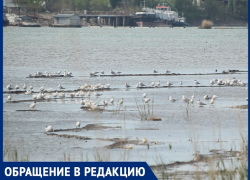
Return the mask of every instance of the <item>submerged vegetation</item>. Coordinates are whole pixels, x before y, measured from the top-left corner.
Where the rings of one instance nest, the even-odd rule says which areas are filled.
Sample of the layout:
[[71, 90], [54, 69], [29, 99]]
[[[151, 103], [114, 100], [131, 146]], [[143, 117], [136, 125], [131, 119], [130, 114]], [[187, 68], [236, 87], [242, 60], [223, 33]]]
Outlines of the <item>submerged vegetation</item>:
[[137, 109], [139, 113], [141, 120], [148, 120], [150, 118], [154, 117], [153, 112], [153, 106], [154, 100], [152, 100], [151, 107], [150, 107], [149, 103], [144, 103], [143, 105], [139, 103], [141, 102], [137, 101], [139, 100], [135, 98], [135, 102], [136, 102]]

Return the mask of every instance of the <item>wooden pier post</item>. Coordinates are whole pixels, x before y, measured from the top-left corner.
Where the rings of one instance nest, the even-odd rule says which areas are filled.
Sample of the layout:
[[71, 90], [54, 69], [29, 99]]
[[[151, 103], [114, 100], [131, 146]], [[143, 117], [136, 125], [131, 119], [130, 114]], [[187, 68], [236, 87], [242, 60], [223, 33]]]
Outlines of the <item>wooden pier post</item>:
[[100, 26], [100, 19], [102, 18], [98, 17], [97, 20], [97, 25]]
[[116, 27], [118, 27], [118, 17], [116, 17]]
[[126, 25], [126, 17], [123, 17], [123, 27], [127, 26]]

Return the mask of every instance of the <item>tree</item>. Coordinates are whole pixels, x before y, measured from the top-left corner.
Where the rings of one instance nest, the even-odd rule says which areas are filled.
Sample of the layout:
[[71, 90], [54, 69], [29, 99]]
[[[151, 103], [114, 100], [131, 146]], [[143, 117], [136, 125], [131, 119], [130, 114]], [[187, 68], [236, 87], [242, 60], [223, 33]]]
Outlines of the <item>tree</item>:
[[117, 7], [118, 3], [122, 1], [120, 0], [109, 0], [109, 2], [111, 6], [112, 9], [113, 7], [113, 9]]
[[22, 7], [26, 7], [27, 11], [29, 12], [33, 12], [35, 16], [36, 12], [37, 12], [41, 10], [44, 3], [44, 1], [42, 0], [13, 0], [13, 4], [14, 3]]
[[45, 0], [46, 10], [50, 12], [57, 12], [61, 10], [62, 8], [62, 0]]

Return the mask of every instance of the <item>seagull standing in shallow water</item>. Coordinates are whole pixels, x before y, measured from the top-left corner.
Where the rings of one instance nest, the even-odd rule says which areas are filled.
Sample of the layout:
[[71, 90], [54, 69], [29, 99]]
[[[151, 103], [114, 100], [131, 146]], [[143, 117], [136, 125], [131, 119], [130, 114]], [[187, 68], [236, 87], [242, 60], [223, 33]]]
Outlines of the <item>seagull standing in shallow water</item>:
[[169, 86], [174, 85], [168, 81], [167, 82], [168, 87]]
[[212, 98], [207, 96], [209, 95], [205, 95], [204, 98], [206, 100], [208, 100]]
[[11, 100], [12, 99], [11, 95], [8, 95], [7, 100]]
[[193, 103], [194, 102], [194, 98], [193, 97], [190, 99], [190, 103]]
[[195, 82], [196, 85], [200, 84], [196, 79]]
[[132, 87], [126, 83], [125, 84], [126, 89], [127, 88]]
[[114, 98], [113, 97], [110, 99], [110, 103], [113, 104], [114, 102]]
[[57, 91], [51, 95], [54, 97], [57, 97], [58, 93]]
[[166, 69], [165, 72], [167, 74], [171, 72]]
[[145, 98], [144, 101], [146, 103], [148, 103], [150, 100], [150, 98]]
[[119, 104], [122, 105], [123, 103], [123, 98], [119, 100]]
[[121, 72], [120, 71], [116, 71], [116, 74], [119, 75], [120, 75]]
[[213, 97], [209, 103], [213, 105], [214, 103], [214, 99]]
[[47, 132], [53, 132], [53, 130], [52, 126], [48, 125], [50, 126], [45, 126], [46, 133]]
[[31, 83], [30, 86], [31, 87], [29, 87], [32, 92], [33, 88], [32, 84]]
[[169, 100], [170, 102], [174, 102], [178, 100], [174, 99], [170, 96], [169, 95]]
[[25, 83], [24, 83], [23, 88], [26, 92], [27, 87]]
[[59, 84], [58, 86], [60, 90], [62, 89], [66, 89], [64, 88]]
[[206, 104], [201, 102], [200, 99], [197, 101], [197, 103], [200, 107], [204, 105], [206, 105]]
[[184, 94], [182, 97], [182, 100], [185, 102], [189, 102], [189, 99], [185, 98]]
[[80, 128], [80, 122], [78, 120], [76, 123], [76, 129], [77, 127]]
[[113, 75], [115, 75], [115, 72], [111, 70], [110, 69], [110, 73]]
[[10, 91], [12, 89], [11, 85], [7, 85], [7, 89]]
[[18, 90], [19, 88], [18, 84], [17, 86], [16, 84], [15, 89]]
[[36, 102], [35, 100], [29, 107], [31, 108], [35, 108]]

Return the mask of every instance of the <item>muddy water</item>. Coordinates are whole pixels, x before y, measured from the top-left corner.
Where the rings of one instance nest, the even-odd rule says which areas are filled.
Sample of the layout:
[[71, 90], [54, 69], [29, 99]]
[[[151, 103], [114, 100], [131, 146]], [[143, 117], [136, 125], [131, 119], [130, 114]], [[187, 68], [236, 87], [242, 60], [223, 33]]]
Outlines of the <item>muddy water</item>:
[[[23, 84], [33, 84], [35, 92], [39, 92], [39, 87], [44, 85], [46, 89], [60, 90], [56, 87], [60, 84], [68, 90], [75, 90], [80, 85], [87, 84], [111, 83], [110, 91], [98, 91], [102, 96], [96, 97], [91, 93], [90, 99], [100, 104], [103, 99], [109, 100], [113, 96], [115, 100], [114, 106], [110, 104], [102, 111], [89, 111], [85, 109], [80, 109], [80, 98], [70, 98], [66, 93], [66, 98], [47, 101], [37, 102], [35, 109], [40, 111], [19, 111], [23, 110], [30, 110], [29, 106], [32, 102], [6, 103], [7, 93], [3, 94], [3, 116], [4, 148], [17, 149], [20, 157], [28, 156], [29, 161], [59, 161], [64, 160], [64, 153], [72, 161], [95, 161], [99, 160], [118, 161], [145, 161], [152, 165], [177, 161], [190, 161], [197, 150], [201, 153], [206, 153], [213, 149], [222, 149], [229, 150], [233, 148], [240, 150], [239, 143], [241, 139], [240, 133], [247, 137], [248, 132], [247, 128], [248, 110], [231, 108], [234, 106], [247, 104], [248, 89], [240, 86], [226, 87], [210, 86], [209, 81], [215, 78], [231, 79], [235, 77], [247, 83], [248, 77], [246, 72], [234, 74], [219, 74], [222, 70], [233, 69], [247, 71], [248, 57], [247, 29], [223, 29], [201, 30], [194, 28], [114, 28], [97, 28], [61, 29], [42, 27], [44, 28], [26, 28], [6, 27], [4, 31], [4, 70], [4, 92], [8, 84], [23, 86]], [[88, 72], [105, 70], [105, 74], [110, 74], [110, 69], [120, 71], [124, 74], [152, 74], [153, 68], [163, 74], [166, 68], [173, 73], [213, 73], [218, 69], [218, 74], [214, 75], [145, 76], [98, 77], [89, 77]], [[75, 128], [76, 121], [80, 121], [82, 127], [91, 124], [97, 124], [109, 127], [98, 129], [84, 129], [80, 131], [61, 131], [53, 133], [61, 135], [72, 135], [91, 138], [87, 140], [46, 135], [44, 127], [51, 124], [54, 129], [66, 129]], [[141, 120], [136, 101], [143, 105], [142, 98], [144, 92], [151, 100], [149, 104], [150, 110], [155, 116], [160, 117], [163, 121], [149, 121]], [[26, 78], [29, 73], [33, 74], [38, 71], [55, 73], [60, 70], [72, 71], [73, 78]], [[166, 88], [155, 88], [135, 89], [136, 84], [140, 81], [149, 86], [154, 81], [161, 81], [161, 86], [165, 86], [168, 79], [174, 87]], [[135, 140], [139, 143], [125, 144], [133, 149], [116, 148], [110, 149], [106, 147], [120, 140]], [[203, 99], [204, 94], [219, 96], [213, 107], [207, 101]], [[191, 99], [191, 94], [195, 94], [195, 103], [189, 106], [181, 100], [182, 94]], [[31, 95], [12, 94], [12, 100], [32, 100]], [[204, 87], [180, 87], [179, 82], [183, 81], [183, 86], [195, 86], [194, 80], [199, 81]], [[208, 105], [199, 108], [196, 102], [199, 99]], [[170, 95], [178, 101], [171, 103], [167, 100]], [[123, 105], [119, 107], [118, 102], [121, 98], [125, 99]], [[147, 138], [149, 146], [142, 143], [142, 138]], [[127, 89], [124, 86], [125, 81], [133, 87]], [[8, 161], [10, 160], [7, 154], [3, 160]]]

